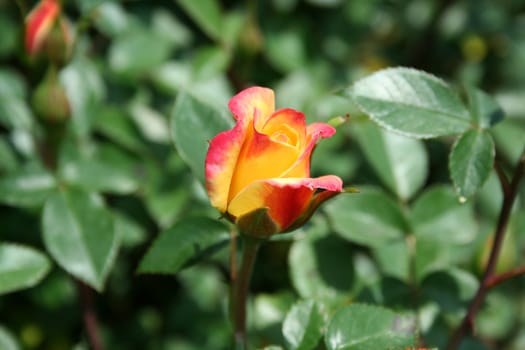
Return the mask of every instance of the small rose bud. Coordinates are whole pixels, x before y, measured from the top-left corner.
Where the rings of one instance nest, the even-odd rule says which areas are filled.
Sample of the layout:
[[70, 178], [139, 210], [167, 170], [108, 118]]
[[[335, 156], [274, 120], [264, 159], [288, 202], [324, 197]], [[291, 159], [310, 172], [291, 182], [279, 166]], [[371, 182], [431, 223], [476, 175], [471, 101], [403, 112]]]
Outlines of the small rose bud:
[[26, 52], [32, 56], [45, 52], [50, 60], [53, 64], [62, 65], [68, 61], [73, 47], [73, 32], [70, 24], [65, 18], [61, 16], [61, 8], [58, 0], [41, 0], [30, 13], [26, 18], [25, 29], [25, 42]]
[[50, 122], [60, 122], [69, 118], [71, 113], [69, 101], [64, 88], [60, 82], [55, 68], [50, 67], [46, 75], [34, 92], [32, 99], [32, 102], [35, 113], [44, 120]]

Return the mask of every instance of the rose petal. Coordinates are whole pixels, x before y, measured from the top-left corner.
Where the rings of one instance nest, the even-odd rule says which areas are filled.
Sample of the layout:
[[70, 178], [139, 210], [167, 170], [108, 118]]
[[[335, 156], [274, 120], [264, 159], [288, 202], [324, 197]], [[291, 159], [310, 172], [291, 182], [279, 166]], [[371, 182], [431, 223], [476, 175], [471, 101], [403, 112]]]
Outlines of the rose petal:
[[246, 134], [246, 125], [247, 120], [239, 120], [233, 129], [219, 133], [210, 141], [210, 145], [205, 160], [205, 169], [206, 187], [212, 206], [216, 207], [221, 213], [225, 213], [227, 208], [231, 183], [231, 181]]
[[306, 135], [307, 133], [306, 139], [307, 145], [304, 149], [303, 153], [298, 157], [294, 165], [291, 166], [287, 172], [282, 174], [281, 177], [310, 177], [310, 162], [312, 153], [319, 139], [324, 138], [328, 138], [334, 135], [336, 131], [332, 126], [322, 123], [315, 123], [308, 125]]
[[[273, 114], [268, 120], [261, 130], [263, 132], [269, 132], [272, 134], [268, 135], [257, 132], [255, 124], [246, 135], [245, 141], [237, 162], [230, 189], [229, 200], [233, 199], [237, 194], [254, 181], [279, 177], [293, 165], [301, 154], [306, 136], [306, 132], [305, 119], [303, 114], [291, 109], [282, 109]], [[308, 173], [297, 174], [297, 177], [307, 177]], [[286, 142], [285, 137], [293, 140], [292, 145]]]
[[248, 88], [235, 95], [229, 102], [229, 108], [236, 120], [245, 119], [253, 119], [256, 112], [259, 116], [258, 123], [265, 124], [267, 118], [271, 116], [275, 109], [274, 94], [273, 90], [266, 88], [256, 86], [254, 87]]
[[60, 4], [55, 0], [42, 0], [29, 14], [26, 19], [26, 28], [25, 41], [26, 51], [30, 54], [36, 53], [40, 48], [45, 38], [51, 29], [54, 22], [60, 11]]
[[241, 192], [233, 199], [228, 207], [228, 212], [234, 219], [242, 216], [260, 208], [269, 208], [269, 214], [278, 227], [278, 231], [282, 231], [286, 230], [308, 211], [316, 197], [314, 194], [317, 190], [321, 189], [328, 193], [325, 197], [328, 198], [331, 192], [338, 193], [342, 191], [342, 181], [339, 177], [332, 175], [315, 178], [283, 178], [264, 180], [255, 182], [250, 185]]

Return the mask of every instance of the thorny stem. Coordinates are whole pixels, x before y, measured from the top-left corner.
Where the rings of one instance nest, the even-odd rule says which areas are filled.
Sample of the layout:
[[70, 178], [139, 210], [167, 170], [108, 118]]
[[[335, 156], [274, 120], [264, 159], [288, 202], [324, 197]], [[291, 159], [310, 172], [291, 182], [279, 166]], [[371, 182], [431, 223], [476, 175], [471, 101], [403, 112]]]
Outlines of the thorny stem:
[[467, 311], [467, 313], [460, 324], [455, 330], [446, 347], [447, 350], [456, 350], [459, 346], [464, 336], [473, 331], [475, 317], [490, 288], [500, 283], [509, 278], [525, 273], [523, 268], [511, 271], [507, 273], [498, 275], [494, 275], [495, 269], [497, 263], [513, 204], [518, 192], [520, 182], [525, 172], [525, 149], [519, 159], [512, 181], [508, 183], [505, 176], [499, 167], [496, 168], [502, 187], [504, 195], [503, 202], [500, 213], [495, 234], [494, 241], [486, 267], [479, 287]]
[[82, 282], [77, 280], [76, 282], [82, 309], [84, 327], [89, 345], [92, 350], [104, 350], [98, 331], [98, 325], [97, 318], [95, 310], [93, 306], [93, 290]]
[[246, 308], [249, 286], [254, 265], [258, 249], [262, 241], [252, 238], [243, 236], [243, 249], [242, 260], [239, 272], [233, 286], [233, 298], [231, 302], [233, 305], [233, 320], [235, 344], [235, 350], [247, 350], [246, 313]]

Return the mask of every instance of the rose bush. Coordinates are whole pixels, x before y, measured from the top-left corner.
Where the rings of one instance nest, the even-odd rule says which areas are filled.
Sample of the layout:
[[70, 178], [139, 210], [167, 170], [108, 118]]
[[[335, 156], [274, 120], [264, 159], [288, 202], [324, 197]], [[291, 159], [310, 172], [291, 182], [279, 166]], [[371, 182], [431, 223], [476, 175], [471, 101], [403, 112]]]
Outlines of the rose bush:
[[322, 123], [314, 123], [307, 126], [304, 114], [289, 108], [274, 110], [274, 94], [271, 89], [260, 87], [251, 87], [240, 92], [229, 101], [229, 108], [236, 120], [235, 128], [220, 133], [211, 140], [206, 159], [206, 186], [212, 205], [230, 220], [236, 223], [244, 234], [261, 237], [267, 237], [276, 233], [288, 231], [300, 226], [308, 219], [319, 205], [328, 199], [342, 192], [342, 180], [333, 174], [316, 178], [310, 178], [310, 158], [318, 139], [331, 137], [336, 132], [332, 126]]

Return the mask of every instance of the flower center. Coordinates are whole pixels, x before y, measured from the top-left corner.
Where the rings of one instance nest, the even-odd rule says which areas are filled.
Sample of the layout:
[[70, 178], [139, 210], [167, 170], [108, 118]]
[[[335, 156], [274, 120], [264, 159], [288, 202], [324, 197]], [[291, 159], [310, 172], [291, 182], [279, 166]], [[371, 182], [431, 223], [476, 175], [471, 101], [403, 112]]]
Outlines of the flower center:
[[298, 142], [298, 136], [296, 131], [285, 125], [281, 125], [280, 128], [274, 131], [270, 131], [269, 136], [272, 141], [280, 143], [289, 146], [296, 147]]

